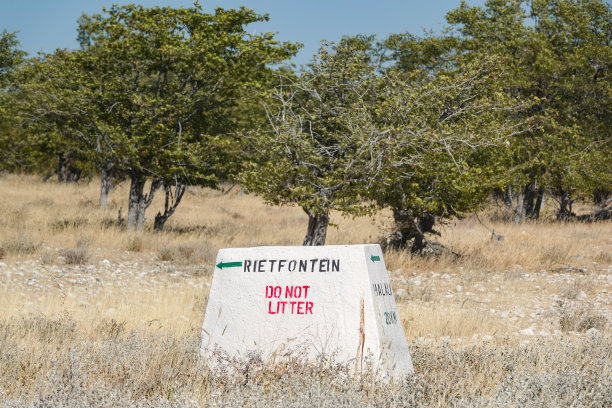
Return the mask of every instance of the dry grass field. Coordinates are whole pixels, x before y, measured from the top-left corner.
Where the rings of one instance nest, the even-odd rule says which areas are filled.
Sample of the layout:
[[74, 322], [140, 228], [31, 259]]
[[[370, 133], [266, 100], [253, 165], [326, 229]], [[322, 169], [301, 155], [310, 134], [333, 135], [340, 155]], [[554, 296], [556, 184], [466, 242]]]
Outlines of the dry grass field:
[[[63, 185], [28, 176], [0, 175], [0, 407], [35, 406], [297, 406], [569, 406], [612, 407], [612, 222], [585, 224], [546, 221], [516, 225], [495, 221], [495, 207], [480, 216], [452, 222], [442, 227], [440, 241], [465, 256], [458, 258], [412, 258], [408, 252], [386, 253], [385, 258], [417, 374], [398, 383], [383, 384], [366, 374], [363, 378], [350, 378], [347, 368], [327, 361], [315, 365], [298, 362], [269, 366], [255, 358], [235, 363], [242, 375], [211, 372], [197, 361], [198, 343], [216, 252], [221, 247], [301, 244], [308, 219], [299, 208], [274, 208], [234, 187], [229, 193], [199, 189], [190, 190], [162, 234], [148, 229], [136, 235], [117, 225], [117, 211], [128, 201], [125, 182], [111, 194], [108, 210], [97, 209], [98, 182]], [[373, 218], [346, 219], [334, 213], [327, 244], [376, 243], [391, 222], [384, 212]], [[151, 221], [162, 202], [159, 196], [146, 213]], [[505, 239], [491, 241], [491, 228]]]

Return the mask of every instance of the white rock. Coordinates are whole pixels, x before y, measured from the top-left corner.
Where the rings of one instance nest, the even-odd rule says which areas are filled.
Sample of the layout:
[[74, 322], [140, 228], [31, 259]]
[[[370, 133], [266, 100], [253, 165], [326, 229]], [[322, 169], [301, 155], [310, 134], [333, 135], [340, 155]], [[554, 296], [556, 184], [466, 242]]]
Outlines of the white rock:
[[462, 292], [462, 288], [463, 289], [461, 285], [457, 285], [455, 289], [456, 289], [457, 292]]
[[395, 293], [397, 297], [406, 297], [408, 295], [408, 291], [407, 290], [403, 288], [398, 288], [400, 289], [395, 290]]
[[231, 249], [222, 249], [218, 253], [202, 330], [201, 356], [208, 362], [215, 361], [215, 349], [221, 349], [230, 356], [240, 357], [251, 351], [260, 352], [264, 359], [281, 359], [291, 351], [305, 353], [305, 357], [315, 359], [321, 356], [333, 354], [338, 362], [351, 364], [357, 372], [365, 369], [368, 364], [382, 372], [385, 377], [398, 377], [414, 372], [412, 362], [380, 247], [376, 245], [347, 245], [343, 246], [297, 247], [270, 247]]

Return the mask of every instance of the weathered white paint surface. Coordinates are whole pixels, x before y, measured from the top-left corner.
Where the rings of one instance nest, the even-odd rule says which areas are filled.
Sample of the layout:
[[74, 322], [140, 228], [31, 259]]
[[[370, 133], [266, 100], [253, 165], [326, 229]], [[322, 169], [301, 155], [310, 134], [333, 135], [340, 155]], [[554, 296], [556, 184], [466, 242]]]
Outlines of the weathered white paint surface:
[[351, 245], [345, 246], [302, 247], [269, 247], [222, 249], [218, 254], [203, 325], [201, 351], [202, 357], [211, 357], [215, 349], [221, 349], [230, 356], [240, 357], [253, 350], [260, 351], [265, 359], [280, 359], [292, 350], [307, 350], [308, 358], [316, 358], [322, 354], [334, 356], [335, 360], [351, 364], [359, 372], [369, 364], [385, 376], [395, 378], [413, 372], [413, 366], [380, 247], [376, 245]]

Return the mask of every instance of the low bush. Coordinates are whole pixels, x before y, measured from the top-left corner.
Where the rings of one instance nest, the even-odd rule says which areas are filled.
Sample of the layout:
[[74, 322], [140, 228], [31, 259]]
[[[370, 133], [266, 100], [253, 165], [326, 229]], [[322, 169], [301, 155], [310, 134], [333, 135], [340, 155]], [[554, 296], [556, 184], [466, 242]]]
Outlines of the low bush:
[[179, 244], [180, 245], [165, 247], [161, 248], [158, 252], [158, 259], [161, 261], [166, 261], [183, 265], [191, 265], [201, 263], [212, 263], [215, 259], [215, 250], [206, 241], [201, 243]]
[[64, 258], [66, 264], [73, 264], [80, 265], [85, 264], [90, 260], [90, 255], [87, 246], [78, 246], [74, 248], [62, 249], [61, 254]]

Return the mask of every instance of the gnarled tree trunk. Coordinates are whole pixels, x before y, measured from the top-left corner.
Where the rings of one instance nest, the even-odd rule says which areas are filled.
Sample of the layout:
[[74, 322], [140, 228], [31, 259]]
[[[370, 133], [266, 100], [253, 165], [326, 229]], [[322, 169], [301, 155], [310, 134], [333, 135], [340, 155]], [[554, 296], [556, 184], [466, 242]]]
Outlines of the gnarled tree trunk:
[[559, 209], [557, 213], [557, 220], [567, 220], [577, 215], [572, 211], [572, 207], [574, 200], [572, 200], [570, 196], [569, 191], [561, 189], [559, 192], [560, 198], [559, 205]]
[[312, 211], [304, 209], [304, 210], [308, 215], [309, 219], [307, 232], [304, 239], [303, 244], [305, 246], [323, 246], [325, 243], [327, 230], [329, 223], [329, 213], [315, 213]]
[[161, 185], [161, 181], [157, 180], [152, 181], [148, 195], [144, 193], [144, 189], [146, 182], [146, 177], [139, 173], [133, 173], [129, 176], [131, 177], [128, 209], [127, 226], [128, 229], [132, 229], [141, 230], [144, 224], [145, 218], [145, 212], [151, 203], [153, 199], [155, 192]]
[[539, 219], [542, 206], [543, 206], [544, 200], [544, 195], [545, 193], [544, 188], [540, 187], [538, 190], [536, 201], [533, 212], [530, 217], [530, 218], [535, 219]]
[[514, 214], [514, 222], [518, 224], [520, 223], [524, 223], [526, 218], [526, 215], [524, 201], [524, 195], [522, 191], [519, 191], [516, 195], [516, 206]]
[[538, 187], [535, 181], [525, 187], [516, 189], [511, 186], [507, 186], [503, 193], [503, 198], [505, 209], [505, 218], [507, 222], [524, 223], [527, 218], [533, 219], [538, 218], [543, 200], [544, 190]]
[[410, 247], [412, 253], [422, 253], [429, 243], [425, 236], [426, 233], [436, 234], [439, 235], [433, 228], [435, 224], [435, 216], [428, 214], [418, 217], [414, 216], [411, 211], [404, 208], [394, 208], [393, 211], [395, 229], [390, 235], [384, 244], [385, 247], [396, 249], [403, 249]]
[[62, 153], [58, 155], [58, 169], [57, 167], [58, 182], [62, 182], [66, 183], [79, 181], [80, 175], [80, 171], [72, 165], [73, 160], [70, 154]]
[[179, 204], [186, 190], [187, 186], [182, 184], [176, 183], [173, 193], [172, 187], [164, 184], [165, 196], [165, 201], [164, 212], [163, 214], [159, 212], [156, 214], [154, 222], [154, 230], [159, 231], [163, 230], [164, 225], [168, 218], [172, 215]]
[[529, 184], [525, 187], [524, 192], [524, 202], [523, 204], [525, 216], [529, 219], [538, 219], [539, 217], [543, 201], [544, 193], [544, 189], [538, 186], [536, 179]]
[[505, 190], [503, 195], [503, 199], [505, 207], [505, 213], [506, 211], [505, 217], [507, 222], [512, 222], [513, 206], [514, 196], [512, 187], [511, 186], [507, 186]]
[[108, 201], [108, 193], [112, 190], [113, 186], [112, 179], [112, 166], [102, 166], [100, 170], [101, 170], [101, 184], [99, 204], [101, 209], [106, 209]]

